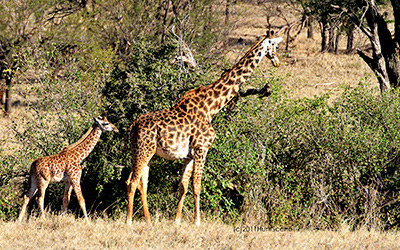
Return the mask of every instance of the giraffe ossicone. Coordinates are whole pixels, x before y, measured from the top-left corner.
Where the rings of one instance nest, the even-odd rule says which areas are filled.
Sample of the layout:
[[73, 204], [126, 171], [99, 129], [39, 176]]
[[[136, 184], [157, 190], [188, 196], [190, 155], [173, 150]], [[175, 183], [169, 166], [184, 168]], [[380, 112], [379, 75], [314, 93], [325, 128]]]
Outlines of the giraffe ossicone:
[[42, 216], [44, 216], [44, 199], [46, 188], [50, 182], [65, 182], [65, 190], [63, 200], [63, 212], [66, 212], [70, 199], [72, 189], [74, 189], [76, 195], [80, 206], [84, 214], [86, 220], [88, 221], [85, 202], [81, 190], [80, 182], [82, 171], [81, 163], [92, 151], [99, 140], [103, 131], [111, 131], [118, 132], [118, 130], [113, 124], [109, 122], [105, 114], [102, 117], [94, 118], [94, 123], [84, 135], [76, 142], [66, 147], [59, 154], [38, 158], [32, 163], [29, 175], [27, 193], [24, 195], [23, 204], [17, 221], [22, 221], [27, 209], [27, 205], [37, 192], [37, 200]]
[[193, 173], [193, 189], [195, 204], [195, 224], [200, 226], [200, 197], [202, 172], [207, 153], [216, 135], [211, 125], [211, 121], [214, 115], [237, 94], [241, 86], [248, 78], [264, 56], [271, 60], [273, 66], [280, 67], [280, 62], [276, 52], [278, 45], [283, 38], [275, 38], [273, 32], [268, 33], [258, 40], [242, 58], [228, 71], [223, 74], [220, 79], [205, 87], [201, 86], [186, 93], [172, 108], [152, 113], [140, 115], [128, 129], [131, 142], [132, 158], [132, 166], [127, 182], [128, 201], [127, 214], [127, 223], [131, 224], [133, 212], [134, 193], [139, 189], [145, 217], [150, 222], [150, 215], [147, 202], [147, 190], [150, 161], [154, 154], [172, 160], [184, 158], [182, 174], [179, 190], [179, 199], [175, 223], [180, 224], [184, 199], [187, 191], [190, 178]]

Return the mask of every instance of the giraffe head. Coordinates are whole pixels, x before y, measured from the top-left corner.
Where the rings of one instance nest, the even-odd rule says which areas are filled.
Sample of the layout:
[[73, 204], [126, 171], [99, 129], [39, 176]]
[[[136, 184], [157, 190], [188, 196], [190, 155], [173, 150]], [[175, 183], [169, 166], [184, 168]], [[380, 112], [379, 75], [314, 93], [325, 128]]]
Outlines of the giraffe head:
[[106, 116], [106, 113], [104, 113], [102, 118], [100, 115], [98, 118], [94, 118], [95, 124], [97, 124], [102, 131], [113, 131], [117, 133], [119, 132], [119, 131], [116, 126], [109, 122]]
[[275, 35], [273, 31], [267, 31], [267, 34], [266, 34], [264, 39], [261, 44], [262, 50], [262, 58], [264, 54], [268, 59], [270, 59], [274, 67], [279, 67], [280, 65], [280, 61], [276, 53], [277, 48], [278, 50], [278, 44], [284, 39], [280, 37], [275, 38]]

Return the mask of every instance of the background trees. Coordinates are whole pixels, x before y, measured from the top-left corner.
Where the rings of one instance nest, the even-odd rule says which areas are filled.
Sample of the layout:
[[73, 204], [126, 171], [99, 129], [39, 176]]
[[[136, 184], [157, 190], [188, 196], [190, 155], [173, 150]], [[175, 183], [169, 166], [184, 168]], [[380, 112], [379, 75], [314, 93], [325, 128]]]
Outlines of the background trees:
[[[367, 36], [371, 43], [372, 53], [371, 57], [367, 55], [361, 50], [357, 50], [358, 53], [374, 72], [380, 84], [381, 91], [385, 91], [390, 89], [399, 87], [400, 79], [400, 55], [399, 51], [400, 33], [400, 3], [398, 0], [386, 1], [364, 0], [352, 1], [343, 0], [333, 1], [311, 1], [302, 1], [310, 11], [310, 14], [316, 16], [321, 24], [322, 28], [322, 51], [326, 50], [332, 50], [332, 44], [335, 44], [334, 39], [334, 33], [338, 37], [342, 28], [346, 30], [349, 38], [351, 38], [351, 31], [356, 27], [362, 31]], [[329, 31], [328, 47], [326, 45], [326, 32]], [[350, 48], [351, 39], [349, 39], [348, 48]], [[383, 5], [387, 11], [380, 9]], [[390, 23], [395, 26], [390, 28]]]

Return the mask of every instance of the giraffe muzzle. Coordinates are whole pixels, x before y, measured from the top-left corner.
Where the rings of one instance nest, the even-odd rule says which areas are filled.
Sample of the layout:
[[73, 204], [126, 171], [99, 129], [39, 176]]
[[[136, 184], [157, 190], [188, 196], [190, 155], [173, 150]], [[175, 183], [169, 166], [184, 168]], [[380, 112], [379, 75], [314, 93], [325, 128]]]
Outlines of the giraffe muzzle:
[[278, 57], [277, 56], [273, 56], [275, 57], [271, 60], [274, 67], [280, 67], [280, 61]]

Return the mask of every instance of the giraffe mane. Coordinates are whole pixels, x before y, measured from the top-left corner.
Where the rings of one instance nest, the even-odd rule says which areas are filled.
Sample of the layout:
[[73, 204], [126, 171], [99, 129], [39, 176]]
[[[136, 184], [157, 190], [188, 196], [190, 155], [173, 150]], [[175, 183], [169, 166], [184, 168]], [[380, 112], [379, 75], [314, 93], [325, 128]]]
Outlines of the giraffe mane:
[[270, 31], [268, 30], [265, 35], [264, 35], [248, 50], [244, 56], [242, 56], [240, 60], [228, 71], [223, 74], [224, 75], [231, 71], [239, 65], [241, 61], [245, 58], [261, 43], [267, 38], [274, 38], [275, 36], [274, 31]]
[[267, 39], [267, 35], [264, 35], [263, 37], [259, 39], [259, 41], [250, 48], [246, 53], [239, 61], [235, 66], [241, 62], [243, 58], [247, 57], [266, 37]]
[[195, 89], [193, 89], [185, 93], [179, 101], [174, 105], [174, 107], [178, 107], [181, 103], [189, 98], [189, 97], [197, 92], [199, 92], [208, 88], [206, 86], [205, 88], [202, 84], [201, 86]]
[[195, 89], [189, 91], [185, 93], [183, 97], [182, 98], [182, 99], [191, 95], [195, 92], [197, 91], [201, 91], [207, 88], [202, 85], [201, 86]]
[[64, 150], [69, 150], [77, 146], [83, 141], [87, 138], [92, 131], [93, 129], [93, 124], [89, 129], [79, 140], [74, 143], [70, 145], [65, 147], [61, 152], [66, 151]]

